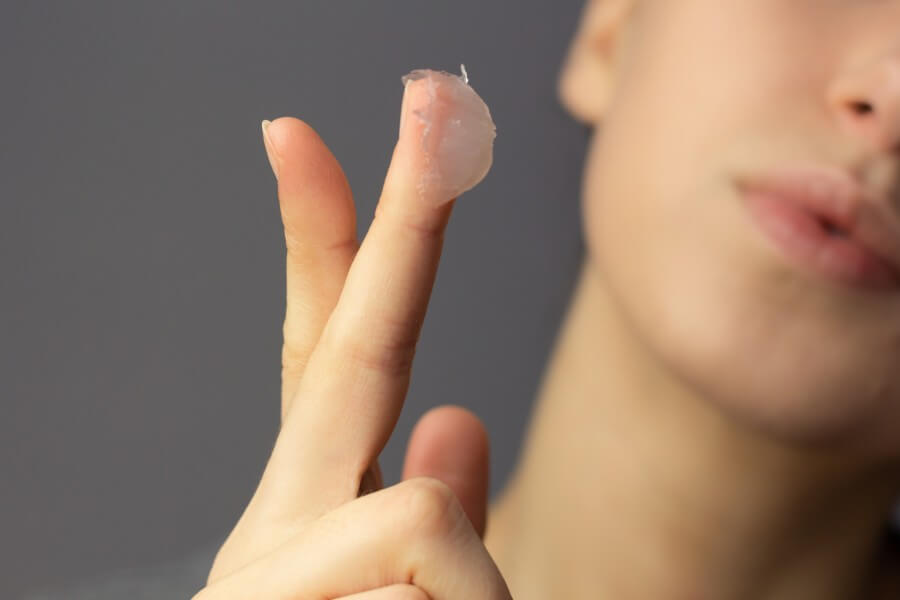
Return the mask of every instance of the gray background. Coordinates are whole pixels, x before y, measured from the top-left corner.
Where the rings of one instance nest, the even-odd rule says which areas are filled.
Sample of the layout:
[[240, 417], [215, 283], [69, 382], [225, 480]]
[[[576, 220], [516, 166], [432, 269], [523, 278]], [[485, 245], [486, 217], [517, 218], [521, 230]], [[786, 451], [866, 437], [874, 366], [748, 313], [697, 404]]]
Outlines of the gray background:
[[419, 66], [456, 71], [465, 62], [473, 85], [491, 108], [498, 131], [493, 169], [483, 183], [458, 201], [446, 237], [443, 258], [422, 336], [407, 404], [381, 461], [389, 484], [397, 481], [408, 435], [415, 421], [431, 406], [447, 403], [466, 405], [482, 417], [492, 435], [492, 496], [500, 490], [515, 459], [538, 379], [570, 292], [582, 250], [577, 197], [587, 131], [566, 117], [554, 96], [557, 73], [582, 3], [543, 0], [423, 2], [272, 1], [32, 2], [4, 0], [0, 8], [0, 275], [0, 597], [9, 598], [30, 587], [72, 582], [122, 567], [166, 562], [228, 533], [255, 487], [278, 427], [281, 326], [284, 308], [284, 248], [274, 183], [260, 139], [260, 119], [296, 115], [315, 127], [345, 168], [358, 201], [360, 237], [368, 227], [396, 136], [403, 74]]

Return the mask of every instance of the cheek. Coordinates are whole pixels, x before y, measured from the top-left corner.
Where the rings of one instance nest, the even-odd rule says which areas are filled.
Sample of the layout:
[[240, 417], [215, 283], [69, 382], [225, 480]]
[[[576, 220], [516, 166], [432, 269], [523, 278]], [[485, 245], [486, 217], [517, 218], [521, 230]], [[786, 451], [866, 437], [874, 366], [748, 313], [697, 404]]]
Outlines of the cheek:
[[768, 167], [774, 157], [809, 156], [830, 124], [810, 106], [819, 99], [809, 85], [810, 71], [808, 57], [784, 60], [800, 42], [788, 32], [752, 26], [734, 28], [734, 22], [759, 23], [782, 3], [746, 3], [740, 16], [717, 0], [655, 5], [669, 7], [641, 24], [648, 36], [633, 55], [602, 126], [598, 128], [587, 154], [582, 203], [583, 229], [588, 256], [619, 312], [650, 356], [712, 408], [740, 424], [786, 440], [866, 446], [868, 452], [900, 455], [900, 306], [860, 306], [858, 299], [830, 292], [798, 276], [763, 240], [749, 221], [732, 182], [737, 169]]
[[706, 153], [700, 130], [687, 137], [659, 122], [653, 130], [630, 127], [654, 135], [630, 136], [627, 116], [621, 113], [594, 138], [587, 156], [584, 195], [582, 199], [583, 225], [588, 256], [615, 303], [644, 348], [676, 379], [686, 383], [709, 406], [741, 424], [792, 442], [865, 444], [872, 453], [900, 455], [900, 410], [897, 339], [883, 330], [883, 323], [898, 321], [885, 312], [883, 320], [862, 317], [858, 306], [801, 278], [763, 244], [747, 217], [722, 158]]

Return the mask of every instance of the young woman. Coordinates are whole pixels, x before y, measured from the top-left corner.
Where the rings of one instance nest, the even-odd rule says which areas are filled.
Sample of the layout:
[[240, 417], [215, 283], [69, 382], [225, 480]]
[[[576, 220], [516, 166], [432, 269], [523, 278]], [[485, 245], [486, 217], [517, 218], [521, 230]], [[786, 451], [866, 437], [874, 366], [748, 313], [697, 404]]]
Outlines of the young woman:
[[[587, 250], [576, 291], [546, 371], [520, 461], [503, 493], [487, 507], [487, 434], [475, 415], [459, 407], [440, 407], [425, 415], [412, 434], [401, 483], [382, 489], [376, 460], [396, 422], [407, 388], [416, 339], [428, 300], [453, 202], [423, 202], [416, 185], [425, 170], [422, 118], [400, 134], [373, 224], [360, 246], [355, 239], [355, 206], [340, 166], [311, 127], [293, 118], [277, 118], [267, 128], [264, 141], [277, 176], [288, 251], [283, 387], [283, 427], [256, 494], [220, 551], [198, 600], [316, 598], [367, 600], [620, 599], [810, 599], [900, 598], [888, 524], [900, 487], [900, 10], [897, 0], [589, 0], [560, 77], [560, 99], [573, 117], [594, 127], [583, 178], [583, 225]], [[424, 103], [425, 86], [410, 86], [406, 94]]]

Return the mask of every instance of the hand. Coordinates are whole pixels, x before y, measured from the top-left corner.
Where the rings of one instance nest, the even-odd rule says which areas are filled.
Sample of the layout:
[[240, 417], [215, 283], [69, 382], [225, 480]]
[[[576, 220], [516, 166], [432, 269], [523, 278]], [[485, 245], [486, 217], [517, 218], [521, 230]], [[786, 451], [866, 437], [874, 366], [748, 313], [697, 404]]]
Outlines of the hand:
[[[287, 250], [287, 301], [282, 358], [282, 426], [257, 490], [214, 561], [206, 586], [193, 600], [312, 598], [371, 600], [509, 600], [509, 590], [482, 541], [487, 519], [488, 437], [477, 416], [460, 407], [440, 407], [424, 415], [412, 433], [400, 484], [383, 489], [377, 458], [396, 424], [408, 387], [415, 348], [435, 278], [446, 227], [455, 199], [422, 198], [423, 132], [446, 115], [435, 112], [420, 118], [405, 118], [371, 227], [360, 247], [356, 240], [355, 211], [349, 185], [338, 163], [314, 130], [298, 119], [281, 118], [268, 125], [265, 143], [276, 176]], [[408, 84], [403, 109], [419, 108], [436, 89], [440, 98], [446, 87], [423, 78]], [[437, 111], [452, 110], [452, 101], [447, 103]]]

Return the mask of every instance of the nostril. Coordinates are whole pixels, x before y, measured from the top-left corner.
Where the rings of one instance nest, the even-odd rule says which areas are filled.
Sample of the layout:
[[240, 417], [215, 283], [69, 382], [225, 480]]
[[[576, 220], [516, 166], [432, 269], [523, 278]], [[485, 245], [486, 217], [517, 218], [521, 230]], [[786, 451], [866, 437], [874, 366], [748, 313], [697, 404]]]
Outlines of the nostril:
[[847, 232], [839, 226], [829, 220], [820, 218], [819, 223], [828, 234], [835, 237], [847, 237]]
[[871, 103], [864, 101], [856, 101], [850, 103], [852, 108], [856, 114], [868, 114], [874, 111], [874, 108]]

